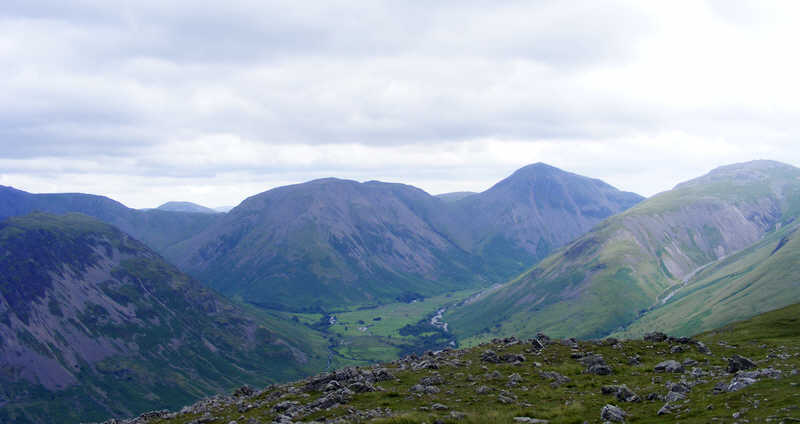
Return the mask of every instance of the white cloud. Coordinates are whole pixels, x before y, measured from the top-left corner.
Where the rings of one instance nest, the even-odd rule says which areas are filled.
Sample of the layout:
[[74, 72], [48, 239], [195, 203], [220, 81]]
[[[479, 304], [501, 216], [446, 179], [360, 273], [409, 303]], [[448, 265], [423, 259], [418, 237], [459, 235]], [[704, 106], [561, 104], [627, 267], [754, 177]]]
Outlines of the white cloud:
[[722, 164], [767, 157], [800, 165], [800, 86], [795, 81], [800, 65], [794, 44], [800, 37], [800, 6], [794, 2], [728, 1], [620, 2], [438, 2], [434, 3], [233, 1], [223, 5], [183, 1], [118, 3], [86, 0], [77, 2], [7, 0], [0, 7], [0, 63], [5, 75], [0, 81], [0, 183], [32, 191], [81, 191], [105, 194], [139, 208], [178, 198], [210, 205], [232, 203], [273, 186], [327, 176], [409, 182], [431, 192], [485, 189], [518, 167], [538, 160], [607, 181], [622, 188], [649, 195]]

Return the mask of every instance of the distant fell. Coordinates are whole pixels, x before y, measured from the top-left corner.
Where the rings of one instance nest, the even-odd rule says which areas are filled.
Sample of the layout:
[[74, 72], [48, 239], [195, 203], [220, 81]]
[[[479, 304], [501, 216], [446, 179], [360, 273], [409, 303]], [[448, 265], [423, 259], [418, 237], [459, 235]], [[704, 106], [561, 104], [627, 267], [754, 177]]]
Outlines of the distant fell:
[[185, 269], [222, 292], [263, 307], [314, 310], [335, 308], [342, 305], [374, 305], [410, 296], [435, 294], [450, 290], [497, 283], [519, 273], [556, 248], [585, 232], [606, 217], [624, 210], [642, 199], [639, 195], [619, 191], [607, 184], [541, 164], [522, 169], [485, 192], [447, 201], [409, 185], [372, 181], [361, 183], [354, 181], [328, 178], [278, 188], [250, 197], [204, 231], [169, 248], [166, 255]]
[[0, 370], [0, 422], [83, 422], [132, 415], [154, 408], [173, 408], [195, 399], [246, 384], [263, 384], [297, 377], [325, 366], [324, 341], [299, 324], [248, 313], [185, 275], [137, 240], [113, 227], [82, 214], [57, 215], [36, 213], [0, 221]]
[[190, 202], [182, 201], [171, 201], [165, 203], [161, 205], [157, 208], [159, 210], [177, 212], [206, 213], [211, 214], [220, 213], [213, 209]]

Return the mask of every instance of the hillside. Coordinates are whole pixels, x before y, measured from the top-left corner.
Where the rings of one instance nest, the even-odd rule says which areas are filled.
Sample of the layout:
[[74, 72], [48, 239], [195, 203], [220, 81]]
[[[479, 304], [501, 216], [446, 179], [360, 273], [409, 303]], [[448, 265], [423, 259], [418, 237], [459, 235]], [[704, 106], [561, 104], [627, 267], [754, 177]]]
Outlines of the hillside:
[[129, 208], [118, 202], [103, 196], [77, 193], [35, 194], [0, 185], [0, 220], [7, 217], [24, 215], [35, 211], [59, 214], [78, 212], [91, 216], [112, 225], [133, 236], [160, 252], [169, 246], [209, 227], [221, 214], [204, 214], [157, 210], [137, 210]]
[[277, 188], [249, 198], [206, 230], [169, 248], [166, 255], [181, 267], [225, 294], [268, 308], [311, 311], [378, 305], [411, 296], [426, 296], [500, 282], [518, 274], [555, 248], [586, 231], [604, 218], [626, 209], [640, 200], [639, 196], [619, 191], [599, 181], [571, 174], [543, 164], [536, 164], [518, 171], [486, 192], [453, 201], [445, 201], [412, 186], [371, 181], [364, 183], [330, 178]]
[[[613, 216], [507, 285], [463, 307], [450, 311], [446, 318], [459, 338], [510, 334], [531, 335], [542, 330], [559, 336], [571, 334], [581, 337], [597, 337], [630, 324], [695, 276], [703, 267], [750, 247], [794, 221], [800, 211], [800, 169], [776, 162], [756, 161], [719, 168], [702, 177], [679, 185], [674, 189], [652, 197], [621, 214]], [[761, 302], [759, 296], [740, 297], [736, 313], [729, 314], [729, 318], [747, 316], [778, 306], [779, 302]], [[800, 289], [784, 281], [783, 305], [800, 300]], [[673, 323], [685, 318], [676, 316]]]
[[0, 422], [74, 422], [137, 414], [151, 408], [174, 408], [202, 397], [245, 384], [263, 384], [295, 378], [325, 368], [327, 361], [326, 341], [304, 326], [262, 313], [246, 312], [180, 272], [147, 247], [115, 228], [82, 214], [55, 215], [36, 213], [0, 222], [0, 399]]
[[156, 209], [164, 211], [181, 212], [201, 213], [212, 214], [219, 213], [216, 210], [200, 205], [191, 202], [179, 201], [171, 201], [161, 205]]
[[637, 422], [646, 423], [767, 422], [786, 423], [800, 421], [797, 387], [800, 383], [800, 305], [795, 305], [690, 338], [673, 338], [661, 333], [648, 334], [644, 340], [616, 340], [579, 341], [574, 339], [551, 340], [542, 334], [531, 340], [500, 339], [466, 350], [445, 350], [365, 368], [347, 368], [288, 384], [271, 386], [257, 391], [239, 391], [231, 397], [208, 399], [175, 412], [161, 411], [124, 422], [158, 424], [200, 422], [208, 424], [290, 422], [460, 423], [566, 423]]

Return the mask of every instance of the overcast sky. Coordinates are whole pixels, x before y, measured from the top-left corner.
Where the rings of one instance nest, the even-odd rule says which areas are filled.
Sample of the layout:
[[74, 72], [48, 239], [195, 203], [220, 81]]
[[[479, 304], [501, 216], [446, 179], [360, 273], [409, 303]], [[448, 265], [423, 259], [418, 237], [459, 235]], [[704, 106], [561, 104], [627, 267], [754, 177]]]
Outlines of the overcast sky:
[[572, 172], [602, 179], [622, 189], [650, 195], [724, 164], [767, 157], [800, 166], [800, 54], [800, 2], [740, 1], [419, 1], [324, 1], [70, 0], [1, 0], [0, 5], [0, 183], [32, 192], [84, 192], [107, 195], [132, 207], [152, 207], [169, 200], [187, 200], [210, 206], [235, 205], [246, 197], [277, 186], [328, 176], [410, 183], [433, 194], [461, 190], [482, 191], [525, 164], [542, 161]]

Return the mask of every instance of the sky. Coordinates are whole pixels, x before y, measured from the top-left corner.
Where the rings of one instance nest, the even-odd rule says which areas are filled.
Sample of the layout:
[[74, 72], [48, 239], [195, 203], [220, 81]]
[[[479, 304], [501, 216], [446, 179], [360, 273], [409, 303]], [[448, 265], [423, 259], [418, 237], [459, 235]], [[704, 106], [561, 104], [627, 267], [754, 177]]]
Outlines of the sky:
[[330, 177], [410, 183], [431, 193], [484, 190], [524, 165], [540, 161], [648, 196], [722, 165], [756, 159], [773, 159], [800, 166], [800, 55], [796, 54], [800, 31], [800, 2], [719, 0], [715, 1], [377, 1], [158, 0], [2, 0], [0, 10], [0, 183], [31, 192], [81, 192], [106, 195], [135, 208], [153, 207], [170, 200], [192, 201], [208, 206], [235, 205], [247, 197], [277, 186]]

